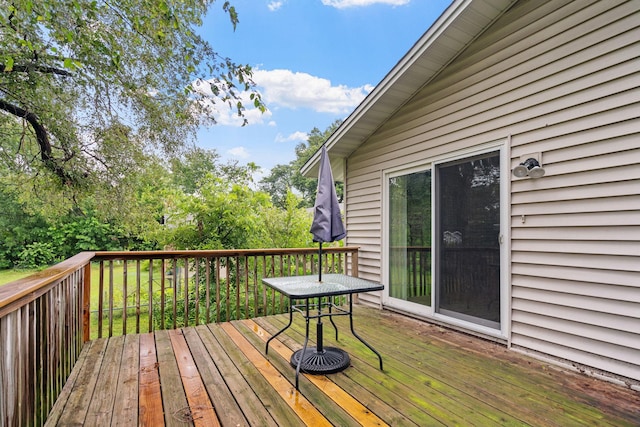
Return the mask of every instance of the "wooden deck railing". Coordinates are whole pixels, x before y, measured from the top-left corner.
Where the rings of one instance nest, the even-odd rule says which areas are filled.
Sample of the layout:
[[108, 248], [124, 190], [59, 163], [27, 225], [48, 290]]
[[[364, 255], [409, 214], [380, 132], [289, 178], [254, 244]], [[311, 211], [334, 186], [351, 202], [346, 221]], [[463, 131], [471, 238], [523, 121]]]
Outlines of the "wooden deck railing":
[[[317, 272], [317, 248], [299, 249], [270, 249], [248, 250], [127, 252], [97, 252], [94, 260], [99, 262], [99, 276], [96, 281], [97, 295], [93, 294], [91, 311], [92, 337], [100, 337], [152, 331], [158, 329], [168, 329], [199, 324], [257, 317], [286, 311], [287, 307], [285, 299], [264, 286], [261, 279], [267, 277], [313, 274]], [[346, 273], [357, 276], [357, 248], [324, 248], [323, 253], [323, 270], [327, 272]]]
[[39, 425], [43, 423], [61, 391], [81, 351], [84, 339], [88, 337], [90, 264], [94, 253], [81, 253], [51, 268], [30, 277], [0, 287], [0, 425]]
[[[190, 325], [261, 316], [286, 311], [286, 301], [262, 285], [262, 277], [317, 274], [318, 254], [316, 248], [206, 251], [88, 252], [81, 253], [33, 276], [0, 286], [0, 425], [42, 425], [64, 385], [80, 353], [83, 343], [91, 338], [175, 328]], [[323, 248], [323, 271], [358, 275], [358, 247]]]

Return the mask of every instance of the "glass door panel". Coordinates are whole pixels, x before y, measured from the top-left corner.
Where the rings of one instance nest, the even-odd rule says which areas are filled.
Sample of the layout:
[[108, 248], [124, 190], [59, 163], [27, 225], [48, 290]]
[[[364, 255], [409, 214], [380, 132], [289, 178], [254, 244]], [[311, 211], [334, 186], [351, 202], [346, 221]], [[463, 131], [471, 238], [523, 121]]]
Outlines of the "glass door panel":
[[440, 165], [437, 169], [437, 218], [436, 222], [437, 236], [437, 274], [436, 311], [442, 314], [494, 328], [500, 328], [500, 249], [499, 245], [500, 223], [500, 153], [492, 153], [462, 161]]
[[427, 170], [390, 178], [388, 183], [389, 189], [389, 296], [395, 298], [424, 305], [431, 306], [431, 203], [431, 171]]

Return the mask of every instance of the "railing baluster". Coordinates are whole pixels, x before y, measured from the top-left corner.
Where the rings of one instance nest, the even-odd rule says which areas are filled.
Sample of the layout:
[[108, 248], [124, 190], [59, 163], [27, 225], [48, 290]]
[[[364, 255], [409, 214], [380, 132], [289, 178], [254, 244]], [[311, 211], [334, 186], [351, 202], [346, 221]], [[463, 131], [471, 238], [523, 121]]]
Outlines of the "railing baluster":
[[122, 286], [123, 296], [122, 321], [122, 331], [123, 329], [122, 335], [127, 335], [127, 311], [128, 293], [127, 284], [128, 286], [127, 277], [128, 272], [127, 269], [127, 264], [128, 264], [127, 260], [123, 260], [123, 282]]
[[[184, 296], [183, 294], [184, 299], [184, 303], [183, 322], [185, 324], [180, 326], [188, 326], [189, 310], [189, 287], [190, 283], [189, 278], [189, 258], [185, 258], [184, 261], [185, 266], [184, 267], [184, 276], [183, 280]], [[177, 300], [177, 295], [176, 298]]]
[[34, 301], [35, 314], [35, 318], [38, 323], [38, 328], [34, 323], [35, 331], [35, 358], [36, 368], [35, 377], [37, 382], [35, 387], [35, 417], [37, 426], [43, 424], [45, 417], [48, 412], [47, 402], [45, 397], [44, 388], [46, 377], [46, 372], [45, 341], [44, 332], [46, 329], [46, 323], [43, 316], [43, 310], [44, 298], [39, 298]]
[[220, 298], [221, 294], [220, 289], [221, 289], [220, 276], [220, 258], [216, 258], [216, 276], [215, 274], [216, 282], [216, 322], [220, 322], [221, 318], [220, 314], [221, 306]]
[[236, 319], [240, 317], [240, 279], [241, 275], [240, 266], [241, 266], [240, 261], [240, 257], [234, 257], [235, 262], [235, 315], [228, 314], [227, 320]]
[[[275, 266], [276, 264], [275, 259], [275, 255], [271, 255], [271, 277], [275, 277], [276, 275]], [[271, 303], [270, 301], [271, 309], [271, 313], [275, 313], [275, 302], [276, 296], [275, 292], [271, 292]]]
[[251, 318], [249, 311], [249, 294], [250, 296], [249, 287], [249, 267], [248, 258], [246, 255], [244, 258], [244, 280], [245, 286], [244, 293], [245, 297], [244, 318]]
[[253, 263], [253, 289], [254, 311], [254, 316], [259, 316], [264, 313], [264, 310], [260, 307], [259, 302], [259, 288], [260, 288], [258, 280], [258, 257], [254, 256], [252, 257]]
[[103, 321], [104, 299], [103, 301], [104, 295], [104, 262], [102, 259], [99, 264], [99, 281], [98, 285], [99, 289], [98, 304], [98, 338], [102, 338], [103, 328]]
[[141, 309], [140, 305], [141, 289], [141, 260], [136, 260], [136, 278], [135, 299], [136, 327], [135, 332], [136, 334], [140, 333], [140, 325]]
[[205, 267], [206, 277], [205, 282], [206, 286], [205, 290], [206, 300], [206, 323], [210, 323], [210, 297], [211, 275], [211, 258], [205, 258]]
[[[265, 286], [262, 286], [261, 290], [262, 308], [263, 306], [264, 315], [268, 315], [267, 296], [267, 291]], [[262, 277], [267, 277], [266, 268], [266, 255], [262, 255]]]
[[113, 266], [114, 262], [112, 259], [109, 263], [109, 276], [108, 309], [108, 337], [111, 337], [113, 334], [113, 285], [114, 285], [113, 281], [114, 271]]
[[224, 259], [226, 260], [225, 279], [226, 290], [225, 297], [226, 310], [225, 315], [225, 321], [230, 320], [231, 300], [230, 296], [231, 294], [230, 275], [231, 266], [230, 265], [230, 257], [228, 256]]
[[172, 328], [176, 330], [177, 314], [177, 299], [179, 292], [178, 286], [179, 278], [177, 267], [177, 259], [174, 258], [172, 264], [172, 324]]
[[148, 315], [148, 331], [150, 334], [153, 330], [153, 289], [153, 275], [154, 261], [151, 257], [149, 260], [149, 266], [148, 299], [148, 311], [147, 309]]
[[199, 291], [200, 279], [200, 258], [195, 256], [194, 261], [194, 267], [195, 277], [194, 282], [195, 290], [194, 288], [195, 294], [195, 314], [194, 312], [195, 319], [195, 323], [196, 327], [199, 323], [199, 305], [200, 295]]

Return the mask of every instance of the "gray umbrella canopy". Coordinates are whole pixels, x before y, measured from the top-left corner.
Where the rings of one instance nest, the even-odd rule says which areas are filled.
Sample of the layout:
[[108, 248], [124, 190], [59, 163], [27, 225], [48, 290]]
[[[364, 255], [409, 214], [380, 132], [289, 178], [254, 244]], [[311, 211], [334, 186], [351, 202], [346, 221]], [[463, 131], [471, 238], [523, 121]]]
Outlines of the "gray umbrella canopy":
[[320, 165], [316, 198], [314, 208], [314, 217], [310, 231], [313, 235], [313, 242], [331, 242], [341, 240], [347, 235], [343, 224], [336, 192], [331, 167], [325, 145], [323, 146], [321, 154]]

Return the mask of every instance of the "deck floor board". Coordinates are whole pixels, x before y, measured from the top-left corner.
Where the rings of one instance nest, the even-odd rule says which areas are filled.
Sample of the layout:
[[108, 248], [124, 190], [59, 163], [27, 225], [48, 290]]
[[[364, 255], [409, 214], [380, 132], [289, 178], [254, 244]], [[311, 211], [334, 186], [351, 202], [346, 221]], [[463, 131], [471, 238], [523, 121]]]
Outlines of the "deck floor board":
[[204, 344], [195, 328], [185, 328], [183, 332], [205, 388], [216, 412], [225, 414], [225, 425], [234, 426], [244, 426], [248, 425], [241, 409], [230, 390], [225, 385], [225, 380], [219, 372], [215, 363], [208, 353]]
[[112, 423], [114, 425], [132, 425], [137, 424], [139, 403], [139, 386], [138, 375], [140, 368], [139, 364], [140, 354], [140, 335], [126, 335], [125, 340], [120, 371], [118, 377], [117, 389], [116, 394], [117, 398], [114, 405]]
[[130, 336], [98, 340], [86, 344], [80, 359], [47, 421], [47, 425], [208, 425], [237, 426], [356, 425], [429, 426], [433, 425], [640, 426], [640, 393], [621, 386], [545, 364], [497, 344], [389, 312], [357, 306], [354, 314], [356, 331], [382, 354], [385, 370], [380, 372], [377, 357], [351, 334], [347, 318], [338, 318], [339, 340], [328, 321], [325, 330], [325, 345], [343, 348], [350, 353], [351, 366], [342, 372], [325, 376], [300, 375], [300, 393], [295, 390], [295, 371], [289, 363], [290, 354], [303, 346], [304, 320], [295, 317], [292, 327], [272, 342], [268, 356], [264, 352], [265, 340], [287, 323], [288, 314]]

